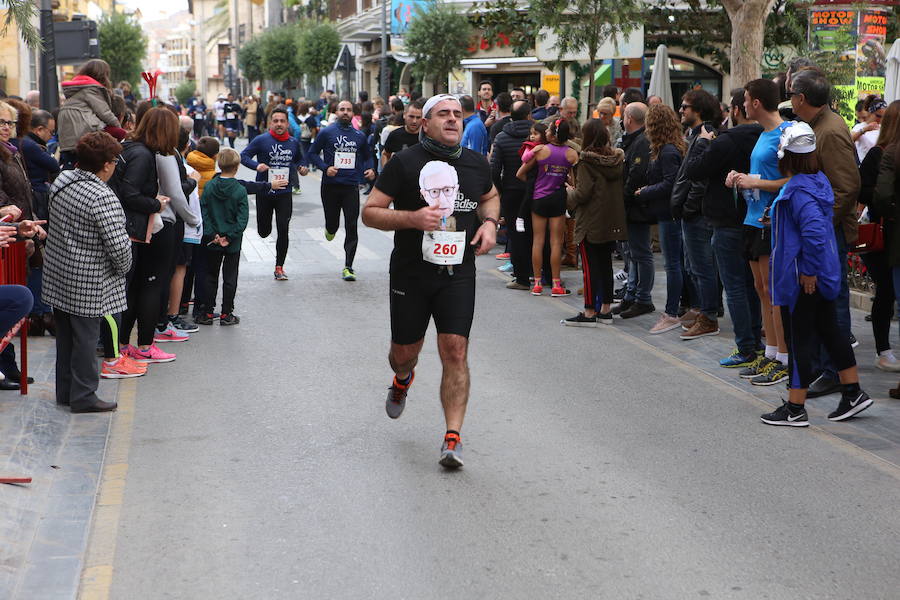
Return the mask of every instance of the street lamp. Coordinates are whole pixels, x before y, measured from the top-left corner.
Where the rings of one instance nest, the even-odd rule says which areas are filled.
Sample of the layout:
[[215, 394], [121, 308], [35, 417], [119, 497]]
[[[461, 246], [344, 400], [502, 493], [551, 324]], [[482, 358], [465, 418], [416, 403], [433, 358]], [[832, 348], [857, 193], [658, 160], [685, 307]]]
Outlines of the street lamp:
[[380, 76], [380, 95], [386, 101], [389, 96], [388, 65], [387, 62], [387, 23], [388, 19], [387, 0], [380, 0], [381, 4], [381, 53]]

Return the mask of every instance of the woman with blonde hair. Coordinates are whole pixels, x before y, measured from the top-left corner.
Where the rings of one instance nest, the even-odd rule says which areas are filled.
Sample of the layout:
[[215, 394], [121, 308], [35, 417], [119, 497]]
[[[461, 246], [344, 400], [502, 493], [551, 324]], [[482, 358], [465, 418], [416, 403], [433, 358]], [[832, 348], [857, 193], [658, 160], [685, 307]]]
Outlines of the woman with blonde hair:
[[[679, 306], [685, 275], [683, 261], [683, 246], [681, 222], [673, 217], [670, 204], [671, 194], [680, 165], [686, 151], [686, 146], [679, 118], [671, 107], [662, 104], [652, 106], [648, 109], [645, 124], [645, 134], [650, 144], [650, 164], [648, 170], [648, 185], [635, 191], [654, 213], [658, 220], [660, 244], [664, 257], [667, 285], [667, 296], [665, 309], [655, 325], [650, 329], [650, 334], [659, 334], [680, 327]], [[652, 305], [644, 306], [636, 303], [621, 313], [621, 318], [628, 318], [656, 310]]]

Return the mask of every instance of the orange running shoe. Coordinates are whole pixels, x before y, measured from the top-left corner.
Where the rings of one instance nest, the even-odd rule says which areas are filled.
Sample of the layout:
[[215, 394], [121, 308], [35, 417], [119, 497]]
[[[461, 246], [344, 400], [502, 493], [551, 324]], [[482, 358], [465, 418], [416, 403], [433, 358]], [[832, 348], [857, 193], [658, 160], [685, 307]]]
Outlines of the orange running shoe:
[[121, 355], [117, 361], [110, 365], [104, 361], [100, 374], [102, 378], [112, 379], [140, 377], [146, 374], [146, 367], [139, 367], [133, 364], [133, 362]]

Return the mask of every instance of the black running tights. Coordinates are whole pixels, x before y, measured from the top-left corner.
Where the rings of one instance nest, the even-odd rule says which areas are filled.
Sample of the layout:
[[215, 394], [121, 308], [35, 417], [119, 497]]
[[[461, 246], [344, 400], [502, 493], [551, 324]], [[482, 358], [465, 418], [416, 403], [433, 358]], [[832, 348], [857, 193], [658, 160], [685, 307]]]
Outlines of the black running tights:
[[153, 343], [154, 330], [158, 319], [160, 307], [161, 281], [172, 260], [175, 249], [174, 223], [165, 223], [163, 229], [153, 235], [150, 244], [133, 243], [133, 273], [127, 289], [128, 307], [123, 314], [119, 335], [119, 343], [128, 345], [133, 327], [137, 323], [138, 345], [149, 345]]
[[801, 290], [793, 311], [788, 306], [781, 306], [782, 321], [789, 353], [789, 368], [790, 378], [788, 387], [792, 389], [807, 389], [819, 374], [814, 368], [814, 360], [817, 355], [820, 342], [824, 346], [837, 372], [856, 366], [855, 356], [846, 333], [842, 333], [837, 321], [835, 300], [825, 300], [817, 289], [812, 295]]
[[265, 238], [269, 236], [272, 230], [273, 213], [274, 213], [277, 232], [276, 249], [276, 266], [283, 267], [289, 246], [289, 227], [292, 214], [293, 201], [291, 193], [273, 194], [256, 194], [257, 229], [260, 237]]
[[609, 242], [596, 244], [588, 242], [585, 238], [579, 245], [583, 268], [584, 284], [583, 296], [585, 308], [599, 309], [600, 304], [611, 304], [614, 300], [614, 288], [612, 264], [612, 253], [615, 248], [615, 242]]
[[359, 189], [357, 185], [348, 185], [326, 184], [321, 185], [321, 197], [325, 215], [325, 228], [330, 233], [336, 233], [340, 225], [340, 216], [342, 211], [344, 217], [345, 239], [344, 245], [345, 255], [345, 267], [352, 267], [358, 244], [358, 234], [357, 229], [360, 210]]

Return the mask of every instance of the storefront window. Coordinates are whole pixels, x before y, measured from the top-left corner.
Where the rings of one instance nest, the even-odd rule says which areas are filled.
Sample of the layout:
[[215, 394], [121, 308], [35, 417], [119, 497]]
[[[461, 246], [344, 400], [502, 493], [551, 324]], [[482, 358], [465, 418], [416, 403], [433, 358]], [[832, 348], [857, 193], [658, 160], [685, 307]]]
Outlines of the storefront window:
[[[685, 58], [670, 56], [670, 78], [673, 101], [678, 103], [684, 94], [698, 85], [718, 98], [722, 99], [722, 75], [710, 68], [696, 61]], [[644, 58], [644, 79], [645, 89], [648, 88], [655, 64], [655, 57], [652, 53]]]

